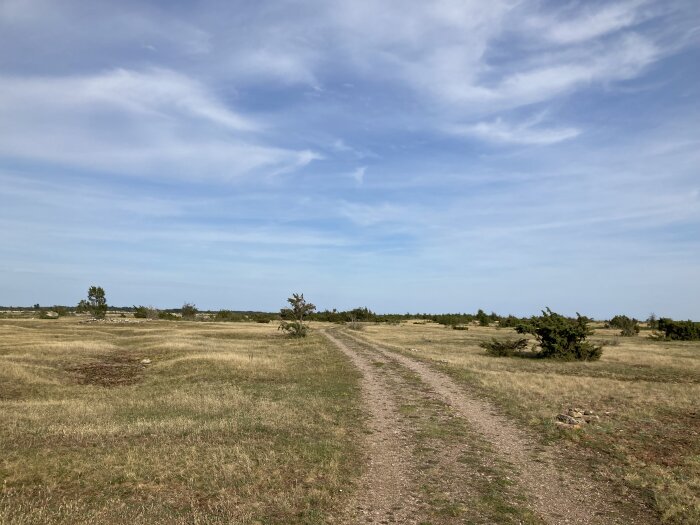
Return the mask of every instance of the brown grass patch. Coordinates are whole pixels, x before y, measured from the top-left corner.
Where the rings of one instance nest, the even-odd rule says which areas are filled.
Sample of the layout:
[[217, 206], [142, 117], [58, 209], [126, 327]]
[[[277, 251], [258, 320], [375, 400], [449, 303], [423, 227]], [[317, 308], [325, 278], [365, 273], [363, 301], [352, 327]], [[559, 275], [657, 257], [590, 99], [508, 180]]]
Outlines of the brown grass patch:
[[141, 363], [139, 359], [123, 355], [111, 355], [103, 359], [95, 362], [67, 367], [66, 370], [74, 375], [77, 383], [83, 385], [96, 385], [106, 387], [115, 387], [129, 385], [133, 384], [140, 380], [141, 376], [147, 367], [147, 365]]

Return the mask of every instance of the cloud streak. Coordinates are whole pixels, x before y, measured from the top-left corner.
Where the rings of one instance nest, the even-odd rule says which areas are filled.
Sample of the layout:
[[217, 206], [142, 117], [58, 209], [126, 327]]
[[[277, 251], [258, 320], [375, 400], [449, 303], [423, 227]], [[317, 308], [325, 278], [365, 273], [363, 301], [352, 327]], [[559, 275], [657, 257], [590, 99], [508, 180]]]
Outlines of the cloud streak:
[[[168, 70], [156, 69], [140, 72], [121, 69], [94, 75], [51, 78], [41, 77], [0, 77], [0, 154], [10, 157], [30, 159], [89, 169], [145, 175], [228, 179], [265, 169], [282, 172], [305, 166], [321, 156], [309, 150], [292, 150], [266, 145], [259, 139], [264, 127], [252, 118], [238, 114], [219, 101], [199, 82]], [[101, 120], [110, 123], [106, 126], [92, 125]]]

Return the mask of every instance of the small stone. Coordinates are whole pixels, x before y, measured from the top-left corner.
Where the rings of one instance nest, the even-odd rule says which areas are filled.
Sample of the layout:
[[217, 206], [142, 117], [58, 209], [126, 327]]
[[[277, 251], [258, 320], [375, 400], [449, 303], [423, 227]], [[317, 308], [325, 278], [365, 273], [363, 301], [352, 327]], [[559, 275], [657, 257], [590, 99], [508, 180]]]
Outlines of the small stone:
[[568, 425], [578, 425], [579, 421], [575, 418], [567, 414], [558, 414], [555, 419], [559, 422], [564, 423]]
[[147, 358], [145, 358], [140, 361], [143, 364], [150, 364], [152, 362], [151, 359]]
[[48, 311], [43, 313], [43, 317], [49, 319], [57, 319], [59, 316], [60, 315], [56, 312], [54, 311]]
[[594, 411], [590, 410], [584, 410], [584, 415], [595, 415]]
[[568, 430], [576, 429], [580, 429], [581, 428], [581, 424], [570, 424], [559, 421], [556, 421], [555, 424], [559, 427]]

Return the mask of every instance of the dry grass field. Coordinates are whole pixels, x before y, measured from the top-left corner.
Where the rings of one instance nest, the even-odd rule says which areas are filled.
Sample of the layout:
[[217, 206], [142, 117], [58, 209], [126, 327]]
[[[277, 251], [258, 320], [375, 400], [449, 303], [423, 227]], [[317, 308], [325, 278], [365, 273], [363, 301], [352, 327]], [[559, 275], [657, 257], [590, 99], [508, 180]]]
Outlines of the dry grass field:
[[[640, 336], [627, 338], [617, 337], [618, 330], [597, 329], [594, 340], [607, 342], [602, 358], [596, 362], [563, 362], [518, 358], [500, 358], [487, 356], [478, 343], [492, 337], [516, 337], [514, 330], [472, 326], [466, 331], [452, 330], [434, 323], [410, 322], [399, 325], [368, 325], [359, 334], [362, 338], [425, 361], [432, 363], [497, 405], [514, 420], [533, 428], [547, 441], [563, 440], [562, 445], [574, 443], [593, 453], [600, 476], [618, 480], [641, 491], [666, 523], [700, 524], [700, 343], [662, 342], [652, 340], [644, 330]], [[555, 424], [554, 416], [572, 407], [593, 410], [602, 420], [577, 430], [562, 429]]]
[[358, 452], [352, 433], [358, 426], [356, 371], [317, 333], [300, 342], [284, 337], [274, 324], [233, 324], [156, 322], [120, 324], [112, 323], [80, 324], [75, 318], [55, 321], [27, 320], [0, 320], [0, 518], [2, 524], [101, 523], [151, 524], [156, 523], [324, 523], [327, 512], [341, 500], [358, 471]]
[[[363, 341], [425, 363], [446, 374], [468, 393], [480, 396], [517, 426], [528, 429], [536, 438], [580, 459], [581, 473], [594, 471], [606, 487], [636, 495], [628, 504], [634, 507], [639, 496], [668, 524], [700, 523], [700, 343], [658, 342], [646, 337], [618, 338], [614, 330], [597, 329], [594, 339], [608, 342], [600, 362], [562, 362], [488, 356], [478, 343], [492, 337], [514, 337], [513, 330], [473, 326], [458, 332], [433, 323], [411, 321], [400, 325], [365, 325], [361, 332], [319, 323], [305, 340], [285, 337], [274, 324], [147, 321], [82, 323], [76, 318], [54, 320], [0, 319], [0, 522], [11, 524], [94, 523], [309, 524], [338, 523], [368, 471], [367, 436], [374, 434], [378, 449], [396, 447], [412, 507], [405, 501], [418, 523], [558, 523], [533, 512], [530, 495], [512, 483], [512, 466], [487, 441], [437, 398], [433, 387], [391, 358], [352, 341]], [[370, 430], [360, 379], [368, 374], [386, 391], [375, 403], [396, 421], [396, 430], [385, 420], [383, 433]], [[576, 430], [557, 427], [553, 417], [571, 407], [593, 410], [601, 420]], [[323, 334], [324, 330], [339, 336], [366, 365], [363, 374]]]

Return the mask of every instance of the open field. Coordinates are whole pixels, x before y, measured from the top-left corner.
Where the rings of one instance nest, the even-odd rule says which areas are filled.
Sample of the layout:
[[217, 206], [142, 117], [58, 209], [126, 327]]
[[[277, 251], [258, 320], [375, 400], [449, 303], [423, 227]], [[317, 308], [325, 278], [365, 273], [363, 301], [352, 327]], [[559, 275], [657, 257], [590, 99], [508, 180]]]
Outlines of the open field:
[[[595, 453], [590, 461], [601, 476], [611, 480], [622, 480], [627, 486], [640, 490], [650, 506], [658, 510], [663, 520], [672, 523], [700, 523], [700, 342], [659, 342], [649, 339], [644, 331], [639, 337], [617, 338], [618, 330], [597, 329], [593, 340], [614, 342], [604, 349], [603, 357], [598, 362], [563, 362], [516, 358], [497, 358], [486, 355], [479, 342], [492, 337], [516, 337], [514, 330], [472, 326], [466, 331], [455, 331], [433, 323], [414, 322], [398, 326], [369, 324], [359, 335], [363, 338], [404, 354], [433, 364], [495, 404], [515, 421], [535, 429], [544, 440], [564, 440], [562, 444], [574, 442]], [[578, 430], [564, 430], [555, 425], [554, 416], [572, 407], [594, 410], [601, 417], [601, 421]]]
[[[80, 324], [74, 319], [54, 321], [0, 321], [0, 523], [324, 523], [328, 510], [335, 507], [358, 470], [358, 451], [351, 433], [358, 425], [356, 371], [317, 334], [301, 341], [284, 338], [274, 325], [148, 322], [141, 324]], [[150, 364], [139, 363], [148, 357]]]
[[[700, 397], [700, 343], [655, 342], [643, 336], [617, 339], [613, 330], [598, 329], [595, 339], [618, 342], [606, 348], [600, 361], [583, 363], [488, 357], [478, 344], [486, 338], [514, 336], [512, 330], [469, 326], [469, 330], [452, 330], [433, 323], [368, 324], [360, 331], [318, 322], [306, 339], [285, 338], [275, 324], [152, 321], [84, 324], [72, 318], [55, 320], [0, 319], [0, 523], [239, 523], [243, 524], [398, 523], [433, 525], [464, 523], [556, 524], [561, 523], [696, 523], [700, 515], [700, 423], [696, 402]], [[602, 420], [577, 430], [561, 429], [553, 417], [571, 406], [594, 410]]]

